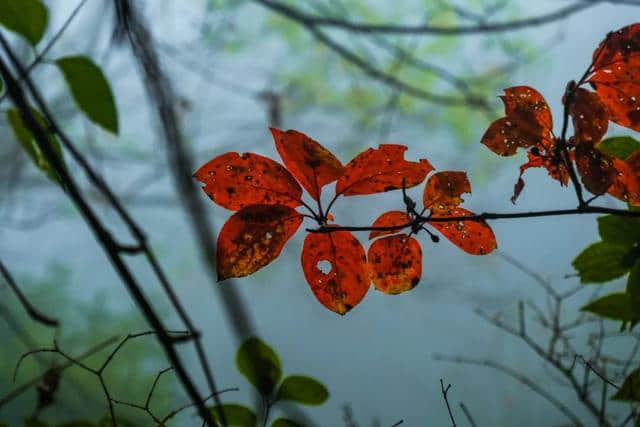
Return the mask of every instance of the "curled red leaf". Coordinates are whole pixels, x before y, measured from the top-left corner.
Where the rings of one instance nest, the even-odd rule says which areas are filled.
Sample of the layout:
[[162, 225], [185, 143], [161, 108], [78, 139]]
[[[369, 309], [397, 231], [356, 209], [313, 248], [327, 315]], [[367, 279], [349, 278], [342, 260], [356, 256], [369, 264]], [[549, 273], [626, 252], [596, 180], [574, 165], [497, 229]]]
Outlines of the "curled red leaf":
[[362, 300], [369, 288], [370, 280], [368, 273], [364, 248], [356, 238], [348, 231], [336, 231], [329, 233], [309, 233], [305, 239], [301, 256], [301, 261], [303, 272], [312, 292], [320, 303], [330, 310], [342, 315], [349, 311]]
[[346, 165], [344, 175], [338, 179], [336, 186], [336, 194], [342, 194], [346, 196], [373, 194], [402, 188], [403, 179], [405, 182], [405, 187], [409, 188], [420, 184], [434, 168], [426, 159], [421, 159], [417, 162], [406, 161], [403, 154], [407, 150], [406, 146], [394, 144], [382, 144], [376, 149], [370, 148], [358, 155]]
[[[388, 227], [403, 226], [411, 222], [411, 219], [406, 212], [398, 211], [389, 211], [384, 213], [377, 218], [372, 225], [372, 227]], [[369, 235], [369, 240], [383, 235], [394, 234], [401, 232], [400, 228], [393, 230], [372, 230]]]
[[604, 194], [613, 182], [616, 174], [612, 158], [598, 150], [590, 143], [585, 142], [578, 145], [575, 151], [575, 162], [582, 181], [587, 190], [596, 195]]
[[634, 206], [640, 206], [640, 152], [635, 152], [625, 160], [613, 159], [613, 166], [616, 171], [612, 185], [608, 188], [608, 193], [613, 196]]
[[222, 227], [218, 236], [217, 247], [217, 258], [218, 280], [222, 280], [232, 277], [242, 277], [251, 274], [265, 266], [278, 257], [283, 247], [296, 231], [303, 220], [303, 216], [290, 207], [278, 205], [265, 205], [250, 205], [233, 214]]
[[[437, 229], [440, 233], [454, 244], [466, 252], [473, 255], [485, 255], [497, 248], [497, 243], [493, 232], [488, 224], [482, 220], [458, 220], [454, 221], [429, 221], [430, 225]], [[474, 215], [472, 212], [462, 208], [457, 208], [446, 214], [438, 213], [432, 215], [432, 218], [446, 217], [461, 217]]]
[[387, 294], [398, 294], [413, 289], [419, 282], [422, 272], [422, 250], [417, 240], [405, 234], [384, 237], [372, 243], [368, 251], [368, 262], [370, 275], [376, 289]]
[[303, 133], [293, 130], [282, 131], [275, 128], [270, 128], [276, 148], [286, 167], [315, 200], [319, 199], [322, 187], [338, 179], [344, 173], [344, 168], [338, 159], [327, 149]]
[[528, 162], [520, 166], [520, 172], [518, 180], [514, 186], [514, 193], [510, 201], [515, 204], [516, 201], [524, 187], [525, 183], [522, 177], [525, 171], [530, 168], [539, 167], [544, 167], [552, 178], [560, 182], [561, 186], [567, 186], [569, 179], [569, 174], [563, 162], [547, 155], [543, 156], [528, 152]]
[[465, 172], [453, 171], [444, 171], [432, 175], [428, 181], [423, 194], [423, 199], [424, 207], [432, 212], [450, 212], [464, 201], [460, 196], [465, 193], [471, 193], [471, 186], [469, 181]]
[[203, 190], [217, 204], [228, 209], [237, 210], [252, 204], [269, 204], [295, 207], [299, 205], [302, 189], [290, 173], [280, 164], [266, 157], [252, 153], [245, 153], [241, 155], [235, 152], [228, 152], [209, 161], [196, 171], [194, 177], [205, 184]]

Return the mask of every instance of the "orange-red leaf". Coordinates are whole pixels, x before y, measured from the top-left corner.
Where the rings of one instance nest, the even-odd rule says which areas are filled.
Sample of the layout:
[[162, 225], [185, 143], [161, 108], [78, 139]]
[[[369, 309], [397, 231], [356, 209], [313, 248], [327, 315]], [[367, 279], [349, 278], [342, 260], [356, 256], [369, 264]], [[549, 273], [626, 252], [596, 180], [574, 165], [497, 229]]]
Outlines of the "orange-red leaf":
[[606, 192], [611, 185], [617, 172], [613, 165], [613, 159], [609, 156], [596, 149], [591, 143], [586, 142], [578, 145], [575, 151], [575, 162], [582, 181], [588, 191], [595, 195], [600, 195]]
[[[484, 255], [490, 253], [498, 246], [494, 235], [490, 227], [485, 221], [467, 220], [441, 222], [435, 221], [429, 221], [430, 225], [437, 229], [440, 233], [457, 246], [467, 253], [475, 255]], [[457, 208], [447, 214], [443, 214], [439, 213], [432, 215], [432, 218], [445, 217], [461, 217], [474, 215], [472, 212], [462, 208]]]
[[613, 183], [610, 187], [608, 193], [617, 198], [635, 206], [640, 206], [640, 152], [634, 153], [625, 160], [613, 158], [613, 165], [617, 172], [614, 177]]
[[404, 178], [406, 189], [420, 184], [425, 179], [427, 174], [435, 168], [425, 159], [421, 159], [417, 162], [406, 161], [403, 153], [407, 150], [406, 146], [394, 144], [381, 144], [378, 149], [370, 148], [358, 155], [346, 165], [344, 175], [338, 179], [336, 186], [336, 194], [343, 194], [347, 196], [373, 194], [401, 188]]
[[290, 207], [278, 205], [262, 205], [250, 205], [233, 214], [220, 230], [217, 243], [217, 257], [218, 279], [222, 280], [232, 277], [242, 277], [253, 273], [277, 258], [285, 244], [299, 227], [303, 219], [302, 215]]
[[270, 128], [277, 150], [285, 165], [313, 198], [318, 200], [323, 186], [336, 180], [343, 174], [344, 168], [340, 162], [332, 153], [317, 142], [300, 132], [293, 130], [282, 131], [275, 128]]
[[605, 106], [601, 101], [599, 96], [595, 93], [581, 88], [577, 88], [574, 93], [572, 102], [569, 111], [572, 118], [574, 129], [574, 138], [577, 144], [589, 143], [592, 145], [600, 141], [606, 132], [608, 127], [609, 115]]
[[464, 201], [460, 196], [464, 193], [471, 193], [471, 186], [468, 180], [465, 172], [453, 171], [439, 172], [431, 176], [428, 181], [423, 194], [423, 199], [424, 207], [434, 212], [450, 212]]
[[422, 250], [417, 240], [405, 234], [400, 234], [379, 239], [373, 242], [368, 251], [368, 259], [370, 275], [376, 289], [387, 294], [398, 294], [410, 290], [416, 286], [420, 279], [422, 272]]
[[238, 210], [248, 205], [255, 204], [266, 204], [281, 205], [293, 207], [300, 205], [300, 198], [302, 194], [302, 189], [290, 173], [280, 164], [266, 157], [252, 153], [245, 153], [241, 155], [235, 152], [229, 152], [215, 158], [206, 163], [194, 174], [195, 178], [205, 184], [203, 190], [214, 202], [227, 209]]
[[369, 288], [370, 280], [367, 269], [366, 258], [364, 249], [360, 243], [349, 231], [336, 231], [331, 233], [309, 233], [305, 239], [301, 257], [302, 268], [306, 279], [313, 293], [320, 303], [330, 310], [342, 315], [350, 310], [361, 301]]
[[[372, 227], [389, 227], [402, 226], [412, 221], [406, 212], [398, 211], [388, 211], [377, 218], [372, 225]], [[400, 228], [392, 230], [374, 230], [370, 232], [369, 236], [369, 240], [380, 236], [399, 233], [401, 230]]]
[[562, 162], [557, 162], [547, 156], [544, 157], [528, 152], [528, 162], [520, 166], [520, 175], [514, 187], [514, 193], [511, 200], [514, 205], [525, 185], [525, 183], [522, 177], [525, 171], [530, 168], [538, 167], [542, 167], [546, 168], [550, 176], [554, 179], [560, 182], [562, 186], [566, 186], [568, 184], [569, 174], [566, 168]]
[[552, 124], [551, 112], [543, 96], [533, 88], [526, 86], [517, 86], [504, 89], [505, 95], [500, 97], [505, 105], [506, 116], [493, 122], [483, 136], [481, 142], [498, 155], [510, 156], [515, 154], [518, 147], [525, 148], [536, 146], [547, 147], [553, 143]]
[[640, 24], [635, 23], [610, 34], [602, 41], [594, 53], [593, 75], [588, 79], [610, 112], [610, 120], [618, 124], [640, 132]]

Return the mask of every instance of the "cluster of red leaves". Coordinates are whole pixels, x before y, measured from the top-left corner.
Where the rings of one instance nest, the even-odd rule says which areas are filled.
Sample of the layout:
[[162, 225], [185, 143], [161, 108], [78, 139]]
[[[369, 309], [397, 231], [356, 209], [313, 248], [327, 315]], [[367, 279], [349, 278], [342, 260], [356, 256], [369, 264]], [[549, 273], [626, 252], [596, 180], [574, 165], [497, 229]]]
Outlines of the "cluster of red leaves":
[[[493, 122], [483, 136], [482, 143], [498, 155], [513, 156], [519, 147], [528, 151], [528, 162], [520, 166], [520, 176], [515, 186], [512, 199], [514, 203], [525, 185], [521, 175], [530, 167], [545, 167], [551, 177], [566, 186], [570, 176], [566, 166], [574, 162], [585, 188], [596, 196], [607, 193], [633, 205], [640, 205], [640, 153], [635, 153], [623, 160], [614, 158], [598, 150], [597, 145], [607, 131], [609, 121], [640, 132], [640, 24], [632, 24], [608, 35], [594, 52], [591, 66], [583, 78], [576, 84], [570, 84], [562, 100], [573, 123], [574, 135], [566, 141], [561, 141], [554, 135], [551, 111], [543, 96], [532, 87], [518, 86], [505, 89], [505, 95], [501, 97], [505, 105], [505, 116]], [[583, 88], [588, 82], [595, 92]]]
[[[344, 314], [360, 302], [373, 282], [376, 289], [389, 294], [396, 294], [412, 289], [420, 280], [422, 272], [422, 249], [414, 236], [425, 226], [415, 210], [387, 212], [376, 220], [369, 238], [374, 240], [367, 253], [358, 239], [348, 230], [331, 230], [326, 221], [333, 219], [329, 211], [338, 196], [365, 195], [418, 186], [434, 168], [427, 160], [409, 161], [404, 159], [405, 146], [386, 144], [362, 152], [344, 166], [333, 154], [317, 142], [302, 133], [293, 130], [283, 131], [271, 128], [271, 132], [284, 166], [266, 157], [251, 153], [226, 153], [207, 162], [193, 176], [204, 184], [203, 190], [217, 204], [235, 212], [221, 228], [217, 244], [217, 263], [220, 280], [252, 274], [275, 259], [300, 226], [305, 216], [313, 218], [325, 231], [308, 233], [304, 241], [301, 257], [302, 269], [312, 292], [321, 304], [338, 314]], [[425, 211], [429, 209], [431, 221], [426, 221], [457, 246], [470, 254], [483, 255], [496, 248], [495, 236], [487, 224], [476, 219], [447, 221], [448, 217], [463, 218], [474, 214], [460, 207], [462, 193], [470, 193], [471, 187], [464, 172], [440, 172], [432, 175], [426, 185], [423, 197]], [[335, 195], [326, 212], [322, 211], [320, 200], [323, 187], [336, 180]], [[317, 211], [302, 201], [303, 188], [317, 203]], [[302, 206], [312, 214], [304, 215], [295, 209]], [[401, 233], [402, 228], [411, 228], [409, 233]]]

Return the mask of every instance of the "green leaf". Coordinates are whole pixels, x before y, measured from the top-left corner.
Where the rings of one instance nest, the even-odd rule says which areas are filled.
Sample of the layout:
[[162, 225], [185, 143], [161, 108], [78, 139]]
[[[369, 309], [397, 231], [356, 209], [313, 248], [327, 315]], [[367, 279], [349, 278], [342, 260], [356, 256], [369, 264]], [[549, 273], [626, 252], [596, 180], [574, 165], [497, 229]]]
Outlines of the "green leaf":
[[289, 400], [308, 405], [321, 405], [328, 399], [329, 393], [324, 385], [311, 377], [299, 375], [292, 375], [285, 378], [278, 391], [277, 400]]
[[2, 0], [0, 3], [0, 24], [4, 26], [8, 29], [19, 34], [28, 40], [34, 47], [41, 39], [48, 24], [48, 11], [45, 5], [39, 0]]
[[581, 279], [581, 283], [602, 283], [610, 281], [623, 275], [628, 272], [632, 265], [634, 260], [629, 260], [630, 249], [626, 246], [603, 241], [592, 244], [582, 251], [574, 260], [572, 264], [577, 271]]
[[599, 233], [603, 241], [631, 246], [635, 243], [640, 242], [640, 220], [636, 218], [618, 216], [614, 215], [610, 215], [597, 218]]
[[225, 405], [210, 407], [210, 410], [214, 418], [217, 422], [221, 422], [221, 413], [223, 413], [227, 422], [228, 427], [256, 427], [257, 418], [255, 414], [248, 408], [244, 406], [236, 404], [223, 404]]
[[73, 97], [78, 106], [87, 116], [90, 120], [115, 134], [118, 134], [118, 120], [117, 109], [111, 89], [108, 82], [100, 68], [87, 57], [83, 56], [71, 56], [55, 60], [70, 88]]
[[282, 375], [281, 363], [278, 356], [272, 348], [258, 338], [254, 337], [246, 340], [239, 349], [236, 356], [236, 364], [239, 370], [262, 394], [267, 395], [271, 394], [278, 383]]
[[271, 427], [303, 427], [302, 425], [296, 422], [289, 419], [283, 418], [277, 418], [271, 425]]
[[[110, 415], [106, 415], [98, 422], [97, 427], [113, 427], [113, 423]], [[117, 422], [117, 427], [137, 427], [136, 424], [132, 423], [133, 422], [126, 420], [121, 419], [123, 418], [119, 418], [115, 421]]]
[[638, 317], [634, 309], [631, 299], [627, 293], [613, 293], [600, 298], [589, 303], [581, 308], [582, 311], [587, 311], [599, 315], [599, 316], [622, 321], [633, 321]]
[[604, 153], [622, 160], [624, 160], [630, 156], [634, 152], [640, 148], [640, 142], [628, 136], [622, 136], [620, 137], [613, 137], [602, 140], [596, 147], [596, 148]]
[[611, 398], [615, 400], [630, 401], [640, 401], [640, 367], [632, 372], [627, 377], [624, 381], [622, 386], [613, 397]]
[[93, 423], [85, 420], [75, 420], [77, 421], [72, 421], [67, 423], [59, 424], [58, 423], [57, 427], [94, 427], [97, 425]]
[[[17, 140], [18, 140], [37, 167], [45, 173], [52, 180], [59, 182], [59, 179], [53, 167], [44, 156], [36, 142], [31, 132], [23, 121], [19, 112], [12, 108], [7, 111], [7, 119]], [[61, 147], [55, 136], [48, 134], [47, 142], [53, 150], [57, 158], [64, 164], [64, 159]], [[31, 111], [40, 125], [45, 129], [47, 129], [46, 119], [36, 110], [32, 109]]]
[[627, 283], [626, 292], [629, 296], [632, 302], [636, 307], [640, 307], [640, 260], [635, 262], [635, 263], [629, 275]]

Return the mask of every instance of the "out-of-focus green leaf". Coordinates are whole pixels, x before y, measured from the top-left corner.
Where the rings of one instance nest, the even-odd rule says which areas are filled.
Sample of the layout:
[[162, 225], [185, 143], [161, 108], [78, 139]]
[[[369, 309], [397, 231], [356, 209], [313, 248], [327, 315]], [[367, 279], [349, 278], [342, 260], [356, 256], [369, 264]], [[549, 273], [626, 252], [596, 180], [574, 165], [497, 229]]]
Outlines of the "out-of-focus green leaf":
[[573, 260], [572, 265], [577, 270], [581, 283], [603, 283], [617, 278], [627, 273], [632, 266], [634, 260], [630, 260], [628, 256], [630, 252], [629, 247], [608, 242], [597, 242], [589, 246], [585, 249]]
[[85, 420], [75, 420], [77, 421], [66, 422], [68, 423], [59, 424], [55, 427], [96, 427], [96, 424]]
[[262, 394], [267, 395], [271, 394], [278, 383], [282, 375], [281, 363], [278, 356], [272, 348], [258, 338], [254, 337], [246, 340], [239, 349], [236, 356], [236, 364], [239, 370]]
[[23, 427], [48, 427], [49, 425], [38, 419], [36, 418], [30, 417], [25, 419], [24, 420]]
[[581, 308], [582, 311], [587, 311], [598, 315], [602, 317], [606, 317], [611, 319], [623, 321], [634, 321], [638, 316], [630, 298], [628, 294], [624, 293], [613, 293], [600, 298], [589, 303]]
[[73, 97], [78, 106], [87, 116], [90, 120], [115, 134], [118, 134], [118, 116], [115, 101], [107, 79], [99, 67], [90, 59], [84, 56], [70, 56], [55, 60], [70, 88]]
[[[24, 123], [20, 114], [17, 110], [12, 108], [7, 111], [7, 119], [17, 140], [18, 140], [37, 167], [45, 173], [51, 179], [59, 182], [59, 179], [52, 165], [48, 161], [40, 150], [31, 132]], [[48, 134], [47, 141], [55, 154], [64, 166], [64, 159], [61, 147], [55, 136]], [[45, 129], [47, 129], [46, 119], [37, 111], [32, 109], [31, 111], [40, 125]]]
[[323, 384], [311, 377], [299, 375], [291, 375], [284, 379], [278, 391], [277, 400], [289, 400], [308, 405], [321, 405], [328, 399], [329, 393], [327, 389]]
[[48, 11], [45, 5], [39, 0], [0, 0], [0, 24], [4, 26], [8, 29], [19, 34], [28, 40], [34, 47], [41, 39], [48, 24]]
[[[113, 423], [111, 418], [110, 415], [106, 415], [98, 422], [97, 427], [113, 427]], [[116, 427], [141, 427], [127, 420], [124, 420], [121, 418], [116, 419], [117, 425]]]
[[277, 418], [271, 425], [271, 427], [303, 427], [302, 425], [292, 420], [284, 418]]
[[640, 368], [635, 370], [630, 374], [627, 377], [624, 381], [622, 386], [613, 397], [611, 398], [615, 400], [630, 401], [640, 401]]
[[608, 215], [597, 218], [599, 233], [603, 241], [619, 244], [631, 246], [636, 243], [640, 243], [640, 220], [637, 218], [625, 217], [613, 215]]
[[613, 137], [602, 140], [596, 147], [596, 148], [604, 153], [622, 160], [624, 160], [630, 156], [634, 152], [640, 148], [640, 142], [628, 136], [621, 136], [619, 137]]
[[223, 404], [225, 405], [210, 407], [210, 410], [215, 420], [221, 423], [221, 413], [223, 413], [228, 427], [256, 427], [257, 418], [255, 414], [248, 408], [244, 406], [236, 404]]
[[[640, 260], [636, 261], [630, 273], [627, 283], [626, 291], [631, 299], [635, 306], [640, 307], [640, 264]], [[638, 312], [640, 312], [640, 308], [639, 307]]]

